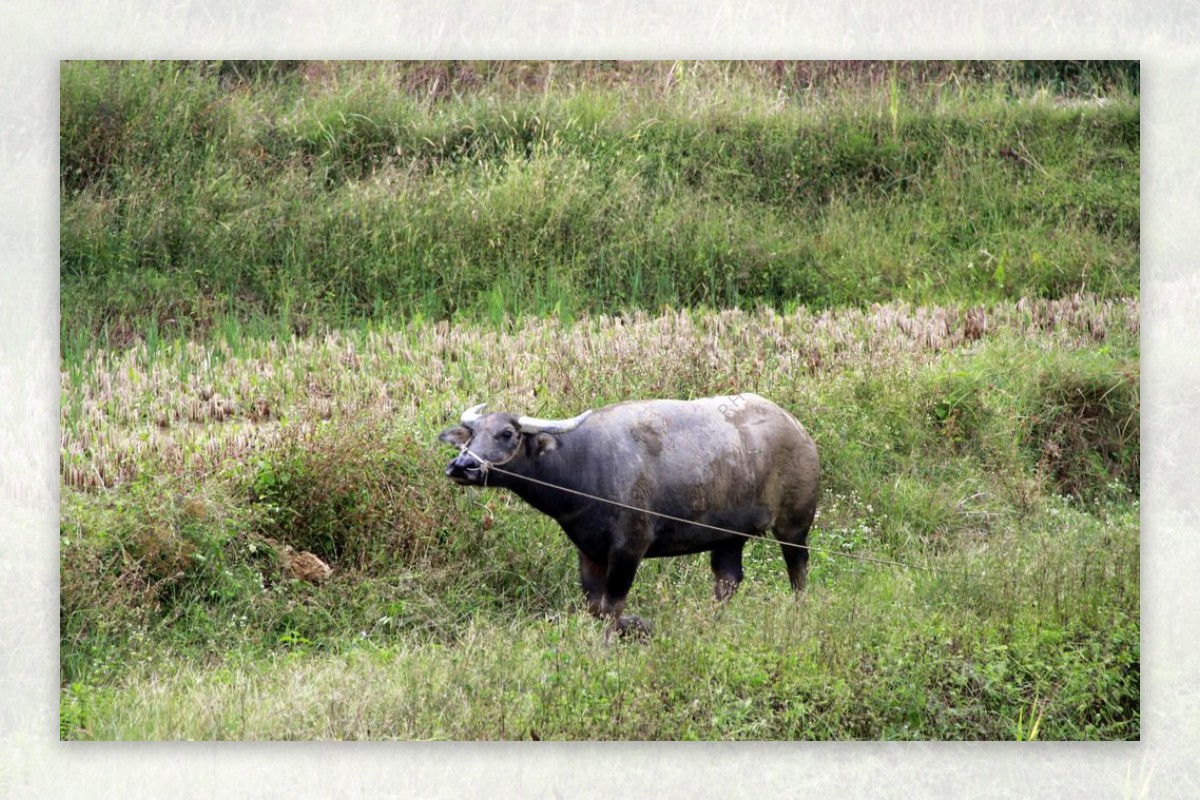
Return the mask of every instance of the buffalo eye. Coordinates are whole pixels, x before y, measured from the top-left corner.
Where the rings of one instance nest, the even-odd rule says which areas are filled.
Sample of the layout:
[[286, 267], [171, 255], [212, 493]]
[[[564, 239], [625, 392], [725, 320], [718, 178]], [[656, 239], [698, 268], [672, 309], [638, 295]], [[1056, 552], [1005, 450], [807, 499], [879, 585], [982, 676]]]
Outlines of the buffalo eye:
[[510, 428], [505, 428], [499, 433], [499, 438], [503, 440], [509, 440], [514, 436], [514, 431]]

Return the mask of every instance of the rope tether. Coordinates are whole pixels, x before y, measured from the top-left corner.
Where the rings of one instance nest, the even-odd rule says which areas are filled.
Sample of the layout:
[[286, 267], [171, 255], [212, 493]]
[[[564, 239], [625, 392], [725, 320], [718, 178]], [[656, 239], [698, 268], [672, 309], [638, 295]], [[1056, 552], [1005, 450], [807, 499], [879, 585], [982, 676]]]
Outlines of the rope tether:
[[[503, 469], [470, 451], [465, 444], [459, 449], [480, 462], [486, 486], [486, 475], [491, 470], [513, 477], [592, 500], [649, 515], [736, 536], [803, 549], [813, 552], [824, 553], [862, 561], [919, 570], [931, 570], [926, 566], [911, 565], [901, 562], [857, 555], [835, 550], [789, 542], [694, 521], [604, 498], [581, 491], [565, 487]], [[514, 457], [510, 457], [499, 464], [507, 464]]]

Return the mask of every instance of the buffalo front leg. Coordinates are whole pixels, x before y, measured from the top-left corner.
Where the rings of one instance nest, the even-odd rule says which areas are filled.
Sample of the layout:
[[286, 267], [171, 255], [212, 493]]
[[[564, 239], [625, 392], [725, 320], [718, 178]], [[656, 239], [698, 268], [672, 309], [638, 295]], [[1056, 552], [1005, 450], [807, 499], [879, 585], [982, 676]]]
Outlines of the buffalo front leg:
[[581, 584], [586, 600], [588, 610], [592, 615], [601, 616], [601, 610], [605, 589], [607, 566], [596, 562], [580, 552], [579, 559]]
[[627, 596], [634, 579], [644, 551], [639, 552], [615, 548], [610, 554], [599, 612], [601, 616], [611, 618], [612, 622], [608, 635], [609, 639], [614, 634], [621, 636], [633, 635], [639, 638], [646, 638], [650, 633], [650, 625], [640, 617], [622, 614], [625, 607]]
[[[649, 633], [649, 625], [639, 617], [621, 615], [627, 594], [636, 573], [637, 563], [633, 563], [631, 569], [627, 560], [615, 573], [617, 580], [616, 584], [610, 584], [610, 566], [592, 560], [581, 552], [579, 556], [581, 584], [585, 595], [588, 611], [594, 616], [611, 618], [612, 625], [609, 631], [609, 638], [614, 633], [621, 635], [632, 633], [643, 635]], [[620, 593], [619, 599], [612, 601], [613, 595], [608, 591], [610, 586], [615, 587], [614, 591]]]

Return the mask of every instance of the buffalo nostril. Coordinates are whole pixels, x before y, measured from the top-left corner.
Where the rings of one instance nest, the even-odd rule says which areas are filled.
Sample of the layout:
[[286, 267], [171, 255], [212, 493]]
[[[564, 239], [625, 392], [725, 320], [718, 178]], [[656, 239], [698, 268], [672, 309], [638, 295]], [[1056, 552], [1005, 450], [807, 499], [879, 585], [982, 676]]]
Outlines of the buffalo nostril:
[[448, 466], [445, 471], [447, 476], [461, 476], [472, 470], [478, 470], [481, 466], [480, 462], [476, 459], [465, 454], [454, 459]]

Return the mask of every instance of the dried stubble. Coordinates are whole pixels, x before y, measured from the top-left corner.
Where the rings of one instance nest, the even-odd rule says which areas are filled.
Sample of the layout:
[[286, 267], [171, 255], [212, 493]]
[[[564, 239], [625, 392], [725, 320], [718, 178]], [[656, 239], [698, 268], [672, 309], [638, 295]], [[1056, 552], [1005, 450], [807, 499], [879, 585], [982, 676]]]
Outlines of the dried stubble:
[[1027, 300], [987, 307], [917, 307], [901, 302], [864, 310], [778, 313], [772, 310], [668, 313], [588, 318], [570, 325], [553, 318], [528, 319], [499, 330], [480, 325], [422, 324], [399, 329], [328, 333], [319, 337], [244, 341], [236, 354], [225, 344], [176, 343], [150, 353], [144, 345], [117, 351], [97, 350], [87, 354], [88, 371], [62, 371], [62, 482], [69, 489], [112, 487], [133, 479], [141, 469], [207, 475], [224, 465], [240, 463], [278, 438], [282, 425], [310, 431], [323, 422], [394, 420], [416, 428], [435, 428], [472, 399], [536, 414], [576, 413], [579, 408], [635, 397], [695, 396], [746, 391], [794, 395], [809, 377], [858, 371], [885, 371], [904, 362], [926, 362], [981, 340], [1011, 337], [1047, 347], [1084, 347], [1100, 343], [1111, 333], [1136, 338], [1139, 328], [1139, 301], [1076, 296], [1060, 300]]

